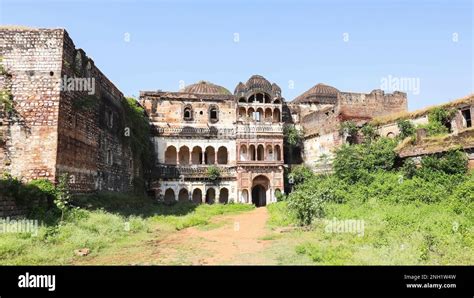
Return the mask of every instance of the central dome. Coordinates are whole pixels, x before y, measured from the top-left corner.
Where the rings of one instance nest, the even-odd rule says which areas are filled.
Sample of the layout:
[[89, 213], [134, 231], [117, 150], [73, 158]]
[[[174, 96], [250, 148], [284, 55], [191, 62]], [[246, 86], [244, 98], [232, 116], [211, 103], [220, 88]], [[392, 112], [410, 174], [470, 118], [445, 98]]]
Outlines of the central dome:
[[250, 77], [246, 83], [247, 90], [258, 89], [271, 93], [272, 90], [272, 86], [270, 82], [262, 76], [260, 75], [254, 75]]
[[321, 83], [319, 83], [308, 90], [293, 100], [293, 103], [298, 103], [302, 104], [307, 103], [333, 104], [337, 104], [337, 99], [339, 92], [339, 90], [331, 86], [326, 85]]
[[205, 94], [224, 95], [231, 95], [231, 92], [224, 87], [205, 81], [199, 81], [198, 83], [192, 84], [185, 87], [182, 92], [200, 94]]

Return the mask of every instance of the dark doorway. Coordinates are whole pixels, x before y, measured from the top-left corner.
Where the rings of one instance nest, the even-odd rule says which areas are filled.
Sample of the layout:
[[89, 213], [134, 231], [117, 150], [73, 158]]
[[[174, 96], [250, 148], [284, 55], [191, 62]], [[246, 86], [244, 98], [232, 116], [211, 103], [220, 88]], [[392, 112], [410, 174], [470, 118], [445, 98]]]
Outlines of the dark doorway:
[[265, 206], [266, 204], [266, 192], [265, 188], [261, 185], [257, 185], [253, 187], [252, 192], [252, 203], [256, 205], [258, 207]]
[[467, 110], [462, 110], [462, 112], [461, 112], [463, 117], [466, 122], [466, 126], [467, 128], [472, 127], [472, 122], [471, 113], [469, 109], [465, 109]]

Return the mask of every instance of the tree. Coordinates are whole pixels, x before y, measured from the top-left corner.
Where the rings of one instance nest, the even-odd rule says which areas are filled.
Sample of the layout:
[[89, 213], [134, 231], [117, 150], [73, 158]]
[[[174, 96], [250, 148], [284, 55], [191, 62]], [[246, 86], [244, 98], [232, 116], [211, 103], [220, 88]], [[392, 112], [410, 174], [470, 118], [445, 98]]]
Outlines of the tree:
[[416, 131], [415, 127], [411, 121], [403, 119], [398, 121], [397, 124], [398, 127], [400, 132], [399, 137], [402, 140], [406, 138], [414, 135]]

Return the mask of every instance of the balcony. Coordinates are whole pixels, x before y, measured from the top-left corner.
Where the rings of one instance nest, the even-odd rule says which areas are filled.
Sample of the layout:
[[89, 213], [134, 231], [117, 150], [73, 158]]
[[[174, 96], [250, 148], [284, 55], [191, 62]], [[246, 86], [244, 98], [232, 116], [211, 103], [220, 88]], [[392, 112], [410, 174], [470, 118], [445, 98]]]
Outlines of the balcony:
[[229, 178], [236, 177], [236, 166], [212, 165], [167, 165], [161, 164], [156, 166], [154, 171], [155, 177], [164, 178], [173, 178], [178, 179], [181, 175], [185, 178], [207, 178], [207, 171], [210, 166], [215, 166], [219, 169], [221, 178]]
[[237, 136], [245, 136], [259, 134], [283, 134], [283, 125], [279, 124], [253, 124], [247, 125], [239, 124], [241, 125], [237, 125]]
[[216, 138], [230, 138], [235, 137], [235, 132], [234, 128], [227, 128], [205, 127], [196, 127], [187, 126], [183, 127], [155, 127], [155, 135], [160, 136], [171, 136], [186, 137], [209, 138], [213, 137]]

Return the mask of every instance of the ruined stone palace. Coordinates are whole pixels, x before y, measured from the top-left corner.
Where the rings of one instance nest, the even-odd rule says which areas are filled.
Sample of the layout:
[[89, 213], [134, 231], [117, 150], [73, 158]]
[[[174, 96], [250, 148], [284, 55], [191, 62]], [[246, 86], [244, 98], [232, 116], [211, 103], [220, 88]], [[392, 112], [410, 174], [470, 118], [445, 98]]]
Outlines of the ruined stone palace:
[[[0, 104], [0, 171], [27, 181], [42, 178], [56, 181], [61, 174], [67, 173], [73, 177], [69, 185], [74, 192], [85, 192], [105, 190], [122, 192], [130, 190], [135, 179], [144, 179], [149, 194], [160, 200], [169, 201], [193, 201], [197, 203], [225, 203], [230, 202], [251, 203], [260, 206], [275, 202], [278, 192], [286, 192], [285, 173], [293, 163], [304, 163], [317, 171], [320, 167], [316, 161], [323, 155], [330, 159], [335, 149], [347, 141], [339, 129], [341, 123], [348, 120], [361, 124], [383, 117], [407, 114], [407, 95], [402, 92], [385, 93], [381, 89], [365, 93], [345, 92], [324, 84], [319, 83], [290, 101], [285, 98], [279, 85], [260, 75], [254, 75], [237, 83], [233, 90], [207, 81], [200, 81], [175, 91], [141, 91], [136, 104], [143, 107], [150, 122], [153, 157], [146, 161], [151, 168], [149, 172], [144, 171], [134, 155], [133, 145], [124, 133], [127, 113], [123, 106], [124, 95], [98, 68], [82, 49], [77, 49], [65, 29], [0, 28], [0, 52], [1, 60], [0, 86], [3, 100]], [[471, 126], [472, 98], [460, 107], [455, 129], [461, 130]], [[288, 148], [284, 134], [285, 126], [294, 126], [304, 132], [302, 144], [297, 148]], [[379, 132], [386, 136], [394, 136], [398, 133], [394, 119], [379, 126]]]

